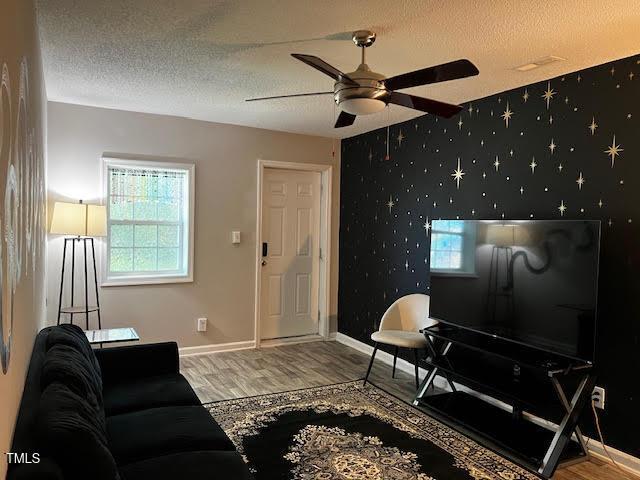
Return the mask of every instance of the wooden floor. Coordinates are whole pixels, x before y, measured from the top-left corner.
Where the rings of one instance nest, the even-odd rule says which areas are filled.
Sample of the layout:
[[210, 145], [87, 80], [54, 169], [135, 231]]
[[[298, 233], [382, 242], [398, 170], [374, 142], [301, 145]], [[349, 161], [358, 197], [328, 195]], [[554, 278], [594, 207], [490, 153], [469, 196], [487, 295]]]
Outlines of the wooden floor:
[[[189, 381], [203, 403], [214, 401], [273, 393], [350, 381], [363, 378], [369, 358], [360, 352], [336, 342], [313, 342], [286, 346], [218, 353], [181, 358], [181, 371]], [[398, 371], [395, 379], [391, 379], [391, 367], [376, 360], [370, 378], [372, 383], [401, 398], [411, 402], [415, 393], [415, 386], [413, 376]], [[596, 460], [592, 460], [558, 470], [554, 480], [624, 480], [630, 478], [622, 475], [612, 466]]]

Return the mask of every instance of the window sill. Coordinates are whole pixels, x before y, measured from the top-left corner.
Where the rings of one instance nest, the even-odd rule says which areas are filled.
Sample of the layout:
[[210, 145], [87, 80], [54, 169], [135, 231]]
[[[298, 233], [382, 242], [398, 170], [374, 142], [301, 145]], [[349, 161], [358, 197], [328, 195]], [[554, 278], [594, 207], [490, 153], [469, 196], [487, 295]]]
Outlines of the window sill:
[[430, 274], [432, 276], [453, 277], [474, 278], [479, 278], [478, 274], [474, 272], [466, 272], [444, 271], [431, 271]]
[[192, 274], [187, 276], [170, 276], [128, 277], [110, 278], [102, 281], [101, 287], [136, 286], [145, 285], [189, 283], [193, 283], [193, 278]]

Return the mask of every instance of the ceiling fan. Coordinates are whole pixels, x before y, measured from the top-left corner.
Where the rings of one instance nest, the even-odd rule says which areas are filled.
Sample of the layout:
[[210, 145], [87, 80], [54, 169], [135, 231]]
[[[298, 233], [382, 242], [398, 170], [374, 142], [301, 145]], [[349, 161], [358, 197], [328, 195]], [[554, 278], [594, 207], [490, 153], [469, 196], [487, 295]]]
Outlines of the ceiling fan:
[[381, 111], [389, 104], [395, 104], [448, 118], [459, 112], [463, 107], [396, 91], [397, 90], [473, 76], [480, 72], [470, 60], [463, 59], [422, 69], [388, 78], [371, 70], [365, 61], [365, 49], [373, 44], [377, 34], [367, 30], [360, 30], [353, 33], [352, 39], [357, 46], [361, 48], [361, 62], [355, 71], [345, 74], [316, 56], [301, 54], [290, 54], [295, 58], [329, 76], [335, 80], [333, 91], [306, 93], [246, 99], [246, 101], [255, 101], [331, 94], [341, 110], [334, 128], [339, 128], [352, 125], [357, 115], [367, 115]]

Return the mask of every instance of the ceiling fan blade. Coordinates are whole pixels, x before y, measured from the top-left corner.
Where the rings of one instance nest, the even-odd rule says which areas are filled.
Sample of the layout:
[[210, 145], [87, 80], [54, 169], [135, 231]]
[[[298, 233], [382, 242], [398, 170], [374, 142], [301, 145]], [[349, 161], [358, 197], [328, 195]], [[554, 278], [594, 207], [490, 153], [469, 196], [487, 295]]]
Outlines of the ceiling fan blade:
[[267, 100], [288, 98], [303, 97], [321, 95], [325, 95], [329, 94], [333, 95], [335, 93], [332, 91], [325, 92], [318, 92], [306, 93], [286, 95], [273, 96], [265, 97], [251, 98], [244, 100], [247, 102]]
[[384, 83], [389, 90], [396, 90], [457, 79], [478, 75], [479, 71], [473, 63], [465, 59], [464, 59], [426, 68], [388, 78]]
[[353, 124], [357, 116], [343, 111], [341, 111], [339, 115], [335, 124], [334, 128], [343, 128], [341, 127], [349, 126]]
[[449, 118], [462, 110], [461, 106], [446, 103], [426, 98], [398, 92], [391, 92], [388, 99], [389, 103], [399, 105], [437, 115], [442, 117]]
[[318, 70], [323, 73], [331, 77], [337, 81], [347, 81], [352, 83], [356, 83], [344, 73], [327, 63], [318, 57], [312, 55], [300, 54], [293, 53], [291, 56]]

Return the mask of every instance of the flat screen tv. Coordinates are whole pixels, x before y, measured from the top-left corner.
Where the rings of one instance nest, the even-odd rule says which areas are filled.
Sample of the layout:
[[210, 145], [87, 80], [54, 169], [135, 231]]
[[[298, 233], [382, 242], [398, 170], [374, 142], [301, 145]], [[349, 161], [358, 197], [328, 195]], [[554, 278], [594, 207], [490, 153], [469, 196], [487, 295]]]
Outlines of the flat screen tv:
[[564, 356], [590, 362], [594, 362], [594, 354], [598, 277], [600, 222], [572, 220], [542, 221], [433, 220], [431, 228], [430, 269], [430, 317], [436, 320]]

